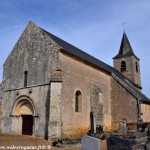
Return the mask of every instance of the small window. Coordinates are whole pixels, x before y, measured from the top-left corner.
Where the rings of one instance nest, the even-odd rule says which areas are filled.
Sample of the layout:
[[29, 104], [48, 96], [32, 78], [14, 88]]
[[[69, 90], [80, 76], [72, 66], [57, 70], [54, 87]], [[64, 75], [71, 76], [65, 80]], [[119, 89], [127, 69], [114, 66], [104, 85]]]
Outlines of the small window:
[[80, 90], [76, 91], [75, 96], [75, 112], [81, 112], [82, 108], [82, 95], [80, 91], [78, 91]]
[[137, 61], [135, 64], [136, 66], [136, 72], [139, 72], [138, 65]]
[[121, 63], [121, 71], [126, 71], [126, 63], [127, 62], [123, 61]]
[[28, 72], [26, 70], [24, 73], [24, 87], [27, 87], [27, 82]]

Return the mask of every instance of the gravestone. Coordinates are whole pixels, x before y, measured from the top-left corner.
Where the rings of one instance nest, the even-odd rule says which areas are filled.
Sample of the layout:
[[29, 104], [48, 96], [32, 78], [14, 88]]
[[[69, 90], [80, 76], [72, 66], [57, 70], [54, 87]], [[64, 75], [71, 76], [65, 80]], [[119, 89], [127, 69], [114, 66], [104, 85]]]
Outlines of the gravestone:
[[150, 143], [147, 143], [146, 146], [146, 150], [150, 150]]
[[123, 138], [121, 138], [114, 136], [112, 136], [108, 138], [107, 141], [107, 149], [110, 150], [131, 150], [132, 148], [131, 141], [127, 139]]
[[100, 150], [100, 139], [99, 139], [89, 136], [85, 135], [87, 136], [84, 136], [81, 140], [82, 150]]
[[117, 135], [119, 136], [111, 135], [107, 140], [107, 149], [110, 150], [150, 150], [150, 143], [148, 139], [148, 135], [147, 137], [146, 133], [142, 132], [134, 132], [132, 133], [128, 134], [130, 135], [121, 136]]
[[122, 133], [126, 134], [127, 132], [127, 124], [126, 119], [122, 119], [119, 123], [119, 132]]
[[135, 143], [138, 144], [143, 143], [147, 143], [148, 139], [147, 134], [144, 132], [137, 132], [132, 135], [135, 139]]

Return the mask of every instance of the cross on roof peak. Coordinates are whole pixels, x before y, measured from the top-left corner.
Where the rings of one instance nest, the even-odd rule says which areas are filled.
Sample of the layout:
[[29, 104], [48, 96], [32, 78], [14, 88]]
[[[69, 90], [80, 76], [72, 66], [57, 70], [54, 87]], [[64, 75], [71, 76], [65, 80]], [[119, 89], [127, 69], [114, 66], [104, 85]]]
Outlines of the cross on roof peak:
[[125, 32], [125, 28], [126, 22], [123, 22], [122, 24], [123, 28], [124, 33]]

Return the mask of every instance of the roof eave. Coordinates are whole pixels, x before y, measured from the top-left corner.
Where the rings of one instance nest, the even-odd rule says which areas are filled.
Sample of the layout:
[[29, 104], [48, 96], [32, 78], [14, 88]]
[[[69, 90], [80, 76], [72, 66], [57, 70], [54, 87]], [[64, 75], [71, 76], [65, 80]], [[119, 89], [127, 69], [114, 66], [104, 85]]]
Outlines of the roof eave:
[[127, 85], [126, 84], [126, 83], [121, 80], [118, 76], [113, 73], [111, 74], [114, 79], [122, 85], [125, 89], [131, 93], [134, 97], [143, 102], [146, 102], [150, 104], [150, 99], [147, 98], [147, 99], [142, 98], [142, 97], [135, 92]]
[[128, 57], [133, 56], [137, 58], [139, 61], [140, 59], [134, 54], [127, 54], [120, 56], [121, 55], [117, 55], [111, 59], [116, 59]]

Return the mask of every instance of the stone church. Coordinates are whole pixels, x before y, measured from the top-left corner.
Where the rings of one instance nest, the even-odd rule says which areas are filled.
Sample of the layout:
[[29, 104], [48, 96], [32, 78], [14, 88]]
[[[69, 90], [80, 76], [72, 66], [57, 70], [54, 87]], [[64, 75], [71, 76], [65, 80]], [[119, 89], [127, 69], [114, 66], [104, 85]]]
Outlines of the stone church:
[[90, 113], [94, 113], [94, 125], [102, 125], [105, 131], [112, 131], [117, 129], [121, 120], [125, 119], [130, 130], [134, 129], [139, 121], [150, 122], [150, 99], [145, 96], [141, 91], [140, 60], [135, 54], [131, 46], [125, 32], [123, 35], [119, 51], [117, 55], [113, 59], [114, 63], [114, 67], [112, 67], [77, 48], [34, 24], [33, 22], [29, 22], [29, 23], [3, 65], [3, 79], [0, 85], [0, 133], [24, 134], [48, 138], [75, 138], [80, 137], [86, 134], [90, 128]]

